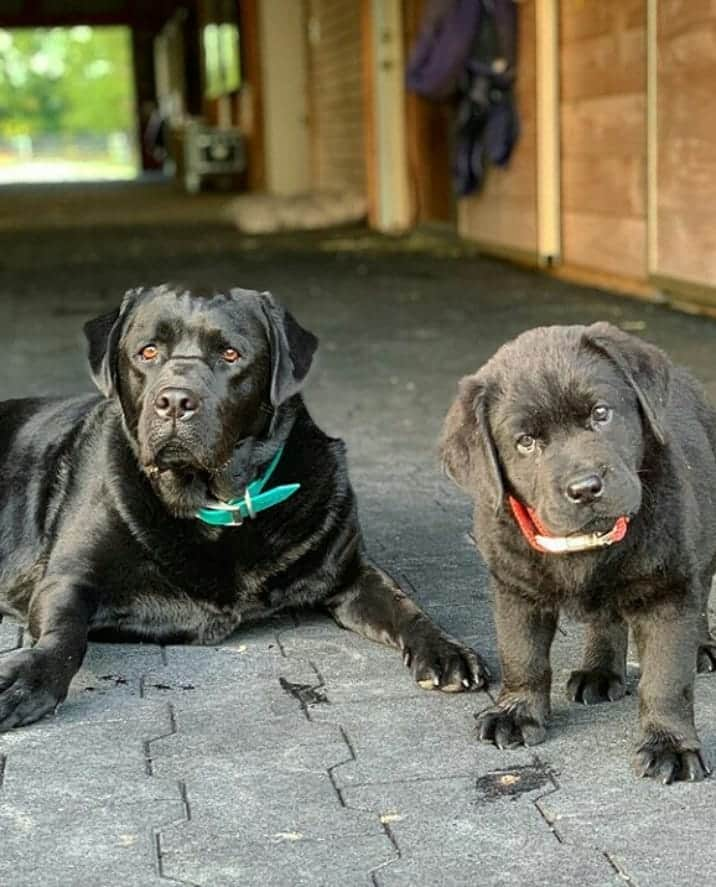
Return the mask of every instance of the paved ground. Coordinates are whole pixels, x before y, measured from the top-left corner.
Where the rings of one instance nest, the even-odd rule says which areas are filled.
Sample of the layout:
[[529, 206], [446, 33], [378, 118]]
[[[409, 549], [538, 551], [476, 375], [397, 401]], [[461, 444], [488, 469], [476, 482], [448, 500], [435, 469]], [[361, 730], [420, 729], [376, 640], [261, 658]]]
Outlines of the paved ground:
[[[501, 752], [475, 743], [473, 714], [490, 702], [487, 694], [444, 696], [415, 689], [395, 654], [338, 630], [319, 614], [302, 614], [244, 631], [219, 648], [94, 645], [58, 717], [0, 737], [0, 883], [5, 887], [106, 887], [284, 885], [411, 887], [426, 885], [688, 885], [714, 881], [716, 782], [665, 788], [631, 776], [628, 756], [637, 736], [637, 698], [587, 710], [561, 701], [563, 683], [579, 655], [580, 629], [564, 624], [555, 649], [554, 718], [547, 742], [535, 751]], [[716, 395], [716, 323], [558, 283], [475, 256], [458, 256], [438, 240], [426, 251], [345, 233], [327, 237], [240, 239], [230, 228], [209, 224], [211, 201], [196, 205], [202, 226], [189, 224], [187, 206], [150, 187], [141, 228], [126, 226], [127, 192], [104, 188], [67, 201], [72, 226], [62, 227], [62, 206], [44, 207], [41, 190], [27, 204], [15, 194], [0, 231], [0, 396], [87, 389], [80, 331], [81, 321], [115, 303], [126, 286], [171, 279], [271, 288], [322, 338], [321, 358], [306, 395], [311, 410], [326, 430], [348, 439], [354, 482], [371, 551], [445, 627], [476, 645], [496, 670], [494, 633], [483, 568], [468, 536], [470, 505], [438, 473], [434, 451], [439, 425], [460, 375], [477, 367], [503, 340], [536, 323], [586, 322], [604, 317], [646, 335], [692, 367]], [[706, 745], [716, 760], [716, 677], [697, 680], [697, 720]], [[11, 650], [23, 641], [18, 625], [0, 623], [0, 650]], [[84, 210], [97, 223], [90, 230], [80, 223]]]

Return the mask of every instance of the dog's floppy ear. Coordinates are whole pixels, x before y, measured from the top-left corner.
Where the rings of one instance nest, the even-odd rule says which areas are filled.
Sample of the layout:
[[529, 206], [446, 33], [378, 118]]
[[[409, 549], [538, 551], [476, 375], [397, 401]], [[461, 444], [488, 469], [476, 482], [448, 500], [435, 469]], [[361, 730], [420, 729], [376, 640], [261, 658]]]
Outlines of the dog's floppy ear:
[[488, 417], [488, 402], [489, 386], [478, 375], [464, 377], [459, 383], [458, 395], [449, 410], [443, 425], [440, 446], [440, 450], [443, 466], [449, 477], [459, 486], [468, 490], [473, 490], [484, 485], [493, 499], [495, 510], [500, 511], [504, 496], [504, 482]]
[[119, 308], [85, 323], [84, 330], [88, 345], [88, 357], [92, 378], [99, 390], [107, 397], [113, 396], [116, 391], [117, 379], [117, 362], [119, 342], [127, 319], [136, 301], [138, 291], [132, 290], [126, 293]]
[[260, 293], [261, 307], [264, 315], [269, 337], [271, 356], [271, 379], [270, 394], [271, 404], [275, 407], [286, 401], [300, 390], [312, 364], [314, 355], [318, 345], [318, 339], [311, 333], [303, 328], [287, 310], [277, 302], [269, 292]]
[[664, 425], [669, 392], [671, 363], [665, 353], [656, 347], [606, 322], [599, 322], [587, 327], [584, 334], [585, 341], [615, 364], [634, 391], [646, 421], [652, 433], [659, 444], [664, 445], [667, 440]]

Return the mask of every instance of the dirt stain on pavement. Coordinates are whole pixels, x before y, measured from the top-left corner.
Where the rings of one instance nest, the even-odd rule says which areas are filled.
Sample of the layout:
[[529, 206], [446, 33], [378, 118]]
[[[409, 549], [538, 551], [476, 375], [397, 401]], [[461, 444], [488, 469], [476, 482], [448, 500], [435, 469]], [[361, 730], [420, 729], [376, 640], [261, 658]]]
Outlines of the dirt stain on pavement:
[[540, 789], [551, 782], [549, 774], [546, 770], [539, 766], [533, 765], [527, 765], [506, 770], [500, 770], [489, 773], [477, 779], [476, 788], [480, 801], [493, 801], [503, 798], [509, 798], [514, 801], [522, 794]]

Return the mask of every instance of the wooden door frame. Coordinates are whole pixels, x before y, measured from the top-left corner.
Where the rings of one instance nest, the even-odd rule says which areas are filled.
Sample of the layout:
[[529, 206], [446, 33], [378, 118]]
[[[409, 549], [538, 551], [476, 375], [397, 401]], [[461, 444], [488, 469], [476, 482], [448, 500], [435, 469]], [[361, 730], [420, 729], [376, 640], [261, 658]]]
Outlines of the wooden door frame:
[[361, 68], [363, 91], [363, 118], [367, 211], [368, 222], [371, 228], [378, 228], [378, 173], [376, 161], [377, 149], [376, 139], [377, 139], [374, 108], [375, 102], [375, 57], [373, 45], [373, 7], [372, 0], [361, 0], [360, 14], [361, 34]]
[[320, 40], [320, 23], [314, 16], [311, 0], [302, 0], [305, 27], [306, 63], [306, 110], [308, 125], [308, 137], [310, 176], [311, 185], [314, 189], [319, 181], [320, 159], [320, 124], [315, 93], [316, 81], [314, 50]]
[[250, 191], [260, 191], [266, 187], [266, 178], [264, 118], [259, 28], [258, 11], [257, 5], [261, 0], [242, 0], [239, 4], [239, 28], [241, 47], [242, 80], [250, 85], [250, 110], [251, 130], [247, 138], [247, 163], [248, 185]]
[[557, 265], [561, 260], [561, 168], [560, 147], [561, 137], [560, 114], [559, 19], [559, 0], [536, 0], [535, 13], [536, 37], [536, 57], [537, 181], [537, 250], [539, 263], [548, 266]]
[[657, 48], [657, 0], [647, 0], [646, 12], [647, 16], [646, 27], [646, 57], [647, 71], [646, 102], [647, 124], [646, 122], [647, 148], [647, 276], [651, 281], [653, 275], [657, 275], [658, 263], [658, 117], [657, 92], [658, 85]]
[[361, 0], [361, 26], [365, 161], [369, 225], [379, 230], [396, 233], [410, 228], [412, 217], [407, 176], [407, 166], [402, 11], [401, 0]]

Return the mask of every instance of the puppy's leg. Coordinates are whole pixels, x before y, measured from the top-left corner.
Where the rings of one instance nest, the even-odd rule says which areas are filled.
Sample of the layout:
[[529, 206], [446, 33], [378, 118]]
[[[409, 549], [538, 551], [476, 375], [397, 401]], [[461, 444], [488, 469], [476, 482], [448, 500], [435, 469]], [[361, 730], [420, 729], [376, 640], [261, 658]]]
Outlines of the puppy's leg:
[[479, 740], [495, 743], [500, 748], [508, 748], [520, 745], [534, 745], [543, 741], [546, 735], [545, 725], [550, 712], [551, 669], [549, 655], [557, 624], [557, 613], [540, 609], [525, 599], [501, 586], [495, 585], [495, 613], [498, 644], [502, 674], [502, 686], [495, 705], [477, 715]]
[[710, 630], [707, 613], [703, 612], [701, 621], [700, 639], [697, 654], [697, 671], [700, 673], [711, 673], [716, 672], [716, 640]]
[[699, 781], [711, 772], [703, 754], [694, 723], [693, 688], [700, 622], [697, 607], [678, 612], [674, 606], [663, 605], [645, 614], [633, 617], [631, 621], [639, 652], [642, 675], [640, 683], [640, 716], [643, 738], [637, 750], [636, 769], [640, 776], [655, 777], [667, 785], [675, 780]]
[[423, 688], [454, 692], [485, 687], [489, 679], [489, 673], [481, 658], [472, 650], [440, 629], [399, 587], [391, 578], [370, 563], [364, 563], [354, 583], [327, 601], [328, 608], [338, 624], [371, 640], [397, 647], [402, 651], [404, 663], [410, 668], [416, 681]]
[[567, 696], [569, 700], [589, 705], [621, 699], [625, 694], [626, 661], [628, 642], [628, 626], [623, 620], [617, 617], [613, 621], [588, 623], [586, 628], [585, 645], [582, 668], [572, 672], [567, 685]]
[[68, 577], [54, 576], [43, 580], [34, 593], [30, 604], [29, 619], [30, 632], [35, 642], [33, 646], [16, 651], [0, 659], [0, 731], [28, 724], [53, 711], [66, 696], [72, 678], [79, 668], [86, 650], [88, 623], [94, 607], [90, 590]]
[[704, 591], [702, 598], [700, 618], [700, 638], [697, 656], [697, 672], [702, 673], [711, 673], [716, 671], [716, 641], [710, 629], [708, 609], [710, 596], [712, 588], [712, 573], [710, 569], [702, 580]]

